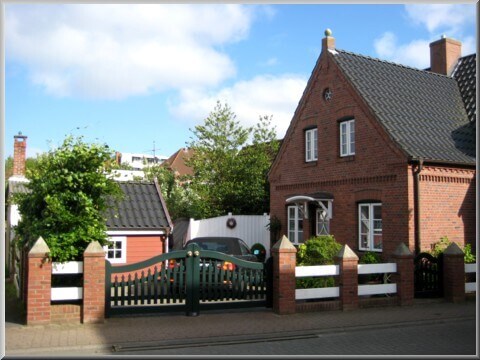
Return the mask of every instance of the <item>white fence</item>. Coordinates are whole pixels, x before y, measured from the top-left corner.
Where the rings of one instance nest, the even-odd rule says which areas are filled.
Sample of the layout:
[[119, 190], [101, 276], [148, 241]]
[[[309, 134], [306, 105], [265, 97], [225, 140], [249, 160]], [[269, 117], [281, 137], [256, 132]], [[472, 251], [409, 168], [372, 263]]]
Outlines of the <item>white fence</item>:
[[[390, 274], [397, 272], [397, 263], [383, 263], [379, 264], [358, 264], [358, 275], [369, 274], [384, 274], [384, 284], [372, 284], [358, 285], [358, 296], [384, 294], [393, 294], [397, 292], [397, 287], [395, 283], [388, 283]], [[296, 278], [307, 277], [317, 277], [336, 276], [340, 275], [338, 265], [321, 265], [319, 266], [297, 266], [295, 270]], [[339, 287], [326, 287], [324, 288], [296, 289], [295, 293], [297, 301], [298, 300], [329, 298], [339, 297]]]
[[[198, 220], [190, 219], [190, 222], [185, 241], [198, 237], [211, 236], [220, 236], [237, 237], [243, 240], [250, 247], [256, 243], [262, 244], [266, 250], [266, 258], [270, 257], [270, 233], [267, 227], [270, 221], [270, 217], [268, 214], [260, 215], [233, 215], [230, 213], [227, 215], [214, 218]], [[234, 228], [227, 227], [227, 220], [234, 218], [236, 224]]]
[[[83, 299], [83, 287], [51, 287], [51, 301], [70, 300], [78, 300]], [[60, 263], [56, 262], [52, 263], [52, 276], [64, 274], [79, 274], [83, 273], [83, 262], [79, 261], [70, 261], [72, 262]]]
[[[465, 292], [476, 292], [476, 281], [474, 282], [466, 282], [465, 287]], [[476, 273], [476, 263], [472, 263], [474, 264], [465, 264], [465, 273]]]

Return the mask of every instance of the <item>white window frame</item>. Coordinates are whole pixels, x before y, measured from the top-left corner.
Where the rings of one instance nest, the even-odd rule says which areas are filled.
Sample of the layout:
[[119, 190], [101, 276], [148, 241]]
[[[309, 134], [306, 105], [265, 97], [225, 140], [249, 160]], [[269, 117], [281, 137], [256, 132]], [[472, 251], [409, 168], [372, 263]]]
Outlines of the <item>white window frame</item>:
[[340, 126], [340, 157], [355, 155], [355, 119], [350, 119], [352, 120], [344, 121], [340, 122], [339, 126]]
[[318, 130], [317, 128], [313, 128], [311, 129], [305, 130], [305, 161], [308, 162], [317, 161], [318, 159]]
[[121, 256], [118, 258], [110, 258], [108, 257], [109, 253], [109, 251], [118, 251], [115, 249], [109, 249], [109, 245], [102, 246], [105, 251], [105, 259], [109, 261], [112, 264], [122, 264], [126, 263], [127, 257], [127, 237], [125, 236], [112, 236], [107, 239], [110, 243], [117, 242], [121, 242]]
[[[374, 219], [374, 208], [378, 207], [382, 208], [382, 203], [358, 203], [358, 230], [359, 250], [366, 251], [383, 252], [383, 223], [382, 219]], [[362, 208], [368, 208], [368, 233], [362, 233]], [[374, 235], [382, 235], [382, 249], [374, 248]], [[382, 226], [379, 230], [374, 228], [375, 220], [380, 220]], [[367, 247], [362, 246], [362, 235], [367, 235]], [[382, 216], [383, 219], [383, 213]]]
[[[303, 212], [300, 205], [293, 205], [287, 207], [287, 213], [288, 235], [290, 242], [297, 245], [304, 242], [303, 233], [304, 235], [303, 226]], [[291, 222], [294, 221], [294, 226], [292, 230], [291, 226]], [[302, 222], [301, 230], [299, 230], [300, 226], [298, 225]], [[291, 215], [292, 210], [293, 212], [293, 219]]]

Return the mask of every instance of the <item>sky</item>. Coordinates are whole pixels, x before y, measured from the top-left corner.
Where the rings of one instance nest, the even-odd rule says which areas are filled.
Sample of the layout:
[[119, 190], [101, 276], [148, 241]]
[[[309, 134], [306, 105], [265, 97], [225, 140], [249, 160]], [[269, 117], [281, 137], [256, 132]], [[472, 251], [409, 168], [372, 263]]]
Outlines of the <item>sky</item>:
[[27, 137], [27, 156], [32, 157], [61, 145], [67, 135], [83, 136], [85, 141], [105, 143], [113, 150], [126, 153], [154, 154], [168, 157], [191, 141], [194, 127], [203, 123], [218, 101], [229, 106], [242, 126], [253, 126], [261, 116], [271, 116], [278, 138], [283, 138], [320, 53], [325, 29], [331, 29], [337, 48], [422, 69], [429, 67], [429, 44], [444, 35], [462, 42], [462, 56], [476, 52], [476, 10], [474, 4], [303, 4], [181, 4], [20, 4], [6, 3], [4, 31], [5, 53], [5, 157], [13, 155], [13, 136], [20, 132]]

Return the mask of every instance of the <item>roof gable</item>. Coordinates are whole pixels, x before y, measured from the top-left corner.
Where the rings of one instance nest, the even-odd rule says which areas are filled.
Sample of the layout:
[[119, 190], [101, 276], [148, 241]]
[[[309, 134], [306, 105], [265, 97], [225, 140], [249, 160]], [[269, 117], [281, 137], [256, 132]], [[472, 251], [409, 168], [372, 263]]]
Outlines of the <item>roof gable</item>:
[[118, 201], [109, 200], [109, 208], [107, 212], [107, 226], [108, 230], [163, 230], [171, 225], [169, 215], [158, 188], [155, 183], [143, 182], [118, 182], [119, 186], [123, 192], [124, 198]]
[[423, 158], [427, 160], [466, 164], [475, 164], [475, 138], [474, 129], [468, 118], [456, 80], [452, 78], [340, 50], [328, 52], [356, 90], [365, 101], [377, 118], [393, 139], [411, 158]]

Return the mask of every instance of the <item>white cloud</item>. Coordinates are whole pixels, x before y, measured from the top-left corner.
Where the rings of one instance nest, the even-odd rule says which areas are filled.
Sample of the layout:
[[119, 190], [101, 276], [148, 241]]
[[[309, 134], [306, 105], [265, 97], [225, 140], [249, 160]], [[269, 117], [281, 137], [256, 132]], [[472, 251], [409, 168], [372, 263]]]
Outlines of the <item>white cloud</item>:
[[276, 128], [279, 139], [284, 136], [307, 83], [307, 79], [294, 75], [285, 75], [277, 77], [262, 74], [248, 81], [241, 81], [230, 87], [224, 88], [214, 93], [207, 93], [201, 90], [190, 90], [182, 92], [179, 101], [171, 104], [170, 110], [173, 115], [190, 122], [201, 123], [213, 109], [217, 101], [228, 104], [236, 115], [239, 122], [245, 126], [251, 126], [258, 122], [260, 116], [273, 115], [272, 124]]
[[409, 4], [405, 6], [408, 16], [417, 24], [425, 26], [432, 35], [438, 31], [443, 31], [447, 37], [452, 37], [460, 35], [461, 29], [465, 24], [474, 22], [476, 16], [474, 4]]
[[430, 51], [429, 44], [434, 41], [440, 39], [440, 34], [444, 34], [448, 37], [462, 41], [462, 55], [474, 53], [476, 48], [474, 37], [463, 37], [462, 30], [466, 24], [475, 22], [475, 5], [465, 4], [410, 4], [405, 6], [408, 18], [415, 24], [425, 27], [429, 34], [429, 39], [417, 39], [405, 44], [400, 44], [396, 35], [391, 32], [386, 32], [374, 41], [374, 48], [378, 56], [383, 59], [418, 68], [426, 68], [430, 66]]
[[393, 62], [418, 68], [427, 68], [430, 64], [429, 41], [425, 40], [416, 40], [406, 44], [400, 45], [399, 46], [397, 37], [392, 32], [386, 32], [379, 38], [374, 41], [374, 48], [379, 57]]
[[48, 93], [58, 96], [75, 96], [120, 99], [128, 96], [145, 94], [154, 91], [173, 90], [191, 86], [215, 86], [236, 74], [236, 67], [228, 55], [220, 50], [221, 46], [242, 40], [248, 35], [255, 7], [238, 5], [125, 5], [12, 5], [6, 5], [6, 58], [25, 64], [33, 82], [45, 88]]

